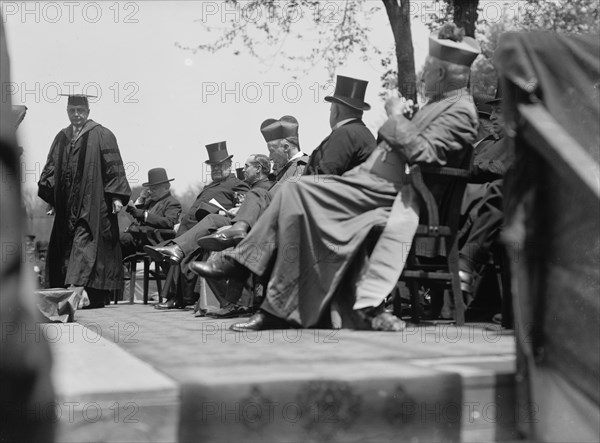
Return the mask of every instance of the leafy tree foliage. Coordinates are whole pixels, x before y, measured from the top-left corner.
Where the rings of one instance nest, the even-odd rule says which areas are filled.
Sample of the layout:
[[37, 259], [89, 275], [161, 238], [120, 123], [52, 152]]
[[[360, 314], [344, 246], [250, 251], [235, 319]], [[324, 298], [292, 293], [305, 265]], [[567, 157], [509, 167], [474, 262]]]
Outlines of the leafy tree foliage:
[[501, 16], [492, 18], [481, 15], [478, 19], [476, 37], [482, 46], [482, 57], [478, 58], [473, 67], [472, 75], [474, 92], [490, 96], [495, 94], [497, 79], [496, 71], [492, 63], [493, 55], [497, 47], [500, 36], [504, 33], [510, 31], [528, 31], [543, 30], [561, 33], [577, 33], [598, 32], [600, 28], [598, 0], [527, 0], [521, 3], [505, 4]]

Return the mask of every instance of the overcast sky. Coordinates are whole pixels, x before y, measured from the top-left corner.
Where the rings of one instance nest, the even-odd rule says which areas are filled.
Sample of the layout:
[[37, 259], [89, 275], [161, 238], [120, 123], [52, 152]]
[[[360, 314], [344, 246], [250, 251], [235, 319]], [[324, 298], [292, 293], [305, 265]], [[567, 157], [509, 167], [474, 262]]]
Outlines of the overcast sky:
[[[91, 105], [91, 118], [112, 130], [117, 138], [132, 187], [146, 181], [148, 169], [162, 165], [175, 180], [172, 185], [177, 193], [191, 185], [208, 179], [205, 145], [225, 139], [237, 165], [241, 167], [249, 154], [267, 151], [258, 127], [264, 119], [292, 113], [299, 121], [301, 148], [309, 154], [330, 131], [328, 123], [329, 105], [322, 98], [333, 91], [333, 84], [325, 91], [317, 87], [328, 83], [328, 74], [324, 67], [316, 67], [298, 79], [292, 78], [299, 73], [279, 69], [279, 63], [263, 63], [242, 53], [236, 56], [231, 49], [214, 54], [203, 52], [194, 53], [177, 48], [176, 41], [184, 46], [213, 41], [217, 32], [207, 32], [201, 22], [221, 27], [225, 18], [236, 17], [235, 12], [225, 11], [221, 2], [193, 1], [169, 1], [111, 2], [1, 2], [12, 66], [12, 85], [3, 85], [2, 94], [10, 94], [14, 104], [24, 104], [30, 109], [19, 131], [20, 143], [24, 148], [24, 187], [34, 188], [51, 144], [58, 131], [68, 125], [65, 100], [57, 97], [57, 92], [84, 92], [101, 97]], [[366, 100], [374, 108], [365, 114], [365, 122], [374, 133], [384, 118], [383, 102], [378, 98], [382, 69], [378, 57], [366, 62], [356, 58], [337, 73], [369, 80]], [[392, 35], [385, 12], [381, 9], [372, 18], [372, 41], [385, 52], [393, 46]], [[426, 29], [418, 19], [413, 25], [417, 65], [422, 64], [427, 50]], [[335, 2], [324, 2], [333, 16], [343, 11]]]

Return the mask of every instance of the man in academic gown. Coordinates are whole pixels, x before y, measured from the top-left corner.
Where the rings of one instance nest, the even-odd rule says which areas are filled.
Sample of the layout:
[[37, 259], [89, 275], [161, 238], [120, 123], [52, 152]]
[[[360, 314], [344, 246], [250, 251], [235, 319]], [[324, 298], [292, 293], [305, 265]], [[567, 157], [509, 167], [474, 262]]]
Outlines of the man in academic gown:
[[[463, 162], [468, 146], [475, 141], [477, 130], [477, 114], [468, 90], [469, 67], [480, 51], [474, 40], [460, 35], [452, 25], [447, 25], [430, 38], [430, 53], [424, 69], [423, 80], [429, 102], [411, 119], [408, 107], [396, 100], [388, 104], [389, 119], [379, 131], [383, 141], [366, 161], [340, 177], [327, 175], [316, 181], [311, 177], [304, 177], [295, 184], [284, 185], [276, 195], [259, 222], [235, 249], [207, 262], [197, 262], [190, 265], [193, 271], [207, 278], [244, 278], [249, 271], [261, 276], [270, 276], [265, 299], [260, 311], [246, 322], [231, 325], [237, 331], [281, 328], [291, 324], [303, 327], [313, 327], [318, 325], [358, 250], [374, 224], [386, 223], [384, 241], [411, 243], [418, 224], [418, 207], [414, 193], [404, 173], [407, 163], [428, 163], [455, 167]], [[383, 301], [395, 284], [404, 267], [402, 250], [393, 250], [398, 261], [389, 263], [389, 250], [377, 251], [376, 269], [369, 264], [365, 277], [359, 281], [354, 309], [373, 329], [402, 330], [404, 323], [383, 309]], [[375, 281], [381, 275], [383, 283]], [[395, 217], [389, 218], [390, 210]]]
[[40, 178], [38, 195], [50, 205], [50, 212], [56, 214], [49, 244], [46, 269], [48, 287], [60, 287], [70, 285], [87, 292], [91, 303], [90, 307], [103, 307], [108, 292], [119, 288], [123, 280], [117, 214], [128, 201], [131, 193], [116, 139], [111, 131], [88, 118], [90, 110], [87, 95], [69, 95], [67, 111], [71, 124], [57, 134], [51, 146], [47, 161]]

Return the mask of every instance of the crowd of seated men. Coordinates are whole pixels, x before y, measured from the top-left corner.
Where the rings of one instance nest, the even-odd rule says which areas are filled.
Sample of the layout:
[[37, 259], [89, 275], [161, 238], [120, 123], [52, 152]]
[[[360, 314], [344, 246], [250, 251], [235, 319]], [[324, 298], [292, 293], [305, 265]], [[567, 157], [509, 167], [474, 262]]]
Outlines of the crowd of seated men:
[[[386, 101], [387, 120], [378, 132], [379, 145], [362, 120], [363, 112], [371, 108], [364, 100], [367, 81], [338, 75], [334, 94], [329, 96], [331, 132], [309, 157], [300, 149], [298, 120], [291, 116], [265, 120], [260, 127], [269, 155], [255, 153], [245, 161], [243, 181], [232, 172], [232, 161], [225, 142], [207, 145], [212, 182], [203, 188], [193, 205], [183, 216], [175, 237], [157, 245], [146, 244], [124, 233], [121, 245], [131, 253], [142, 249], [159, 262], [169, 263], [174, 270], [167, 301], [154, 306], [158, 309], [183, 308], [198, 302], [198, 275], [204, 278], [221, 305], [218, 310], [196, 310], [196, 316], [232, 317], [253, 314], [248, 320], [231, 325], [234, 331], [295, 327], [347, 326], [363, 329], [401, 331], [406, 323], [386, 309], [386, 299], [396, 285], [404, 267], [406, 246], [412, 244], [419, 219], [419, 202], [407, 174], [407, 166], [415, 163], [454, 167], [460, 166], [473, 145], [472, 183], [468, 186], [461, 209], [464, 221], [460, 233], [460, 276], [467, 303], [471, 300], [478, 277], [502, 223], [501, 200], [501, 178], [509, 164], [502, 142], [502, 124], [497, 100], [485, 104], [491, 106], [492, 135], [478, 136], [479, 117], [488, 117], [482, 106], [477, 110], [468, 88], [470, 67], [480, 51], [475, 40], [465, 36], [453, 25], [446, 25], [430, 37], [429, 54], [421, 78], [426, 104], [417, 111], [411, 102], [398, 98]], [[182, 208], [169, 192], [169, 179], [163, 168], [149, 171], [147, 201], [127, 207], [136, 222], [129, 230], [145, 226], [173, 228]], [[339, 295], [344, 279], [358, 250], [375, 223], [385, 227], [351, 294], [342, 294], [353, 313], [341, 323], [331, 323], [330, 306]], [[436, 198], [443, 190], [432, 190]]]

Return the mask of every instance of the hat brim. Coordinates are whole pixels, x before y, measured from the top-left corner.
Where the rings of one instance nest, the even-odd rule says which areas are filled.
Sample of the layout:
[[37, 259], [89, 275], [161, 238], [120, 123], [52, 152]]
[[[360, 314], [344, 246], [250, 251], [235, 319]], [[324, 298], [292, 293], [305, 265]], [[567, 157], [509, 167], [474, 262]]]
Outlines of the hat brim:
[[152, 183], [148, 182], [142, 184], [143, 187], [148, 187], [152, 185], [156, 185], [170, 182], [176, 179], [168, 179], [168, 180], [156, 182]]
[[338, 97], [332, 96], [326, 96], [324, 99], [325, 101], [330, 102], [342, 104], [356, 110], [363, 111], [371, 110], [371, 106], [367, 103], [358, 100], [346, 99]]
[[205, 164], [212, 165], [220, 164], [221, 163], [232, 158], [233, 156], [233, 154], [221, 160], [214, 162], [216, 161], [211, 161], [209, 160], [205, 161]]

